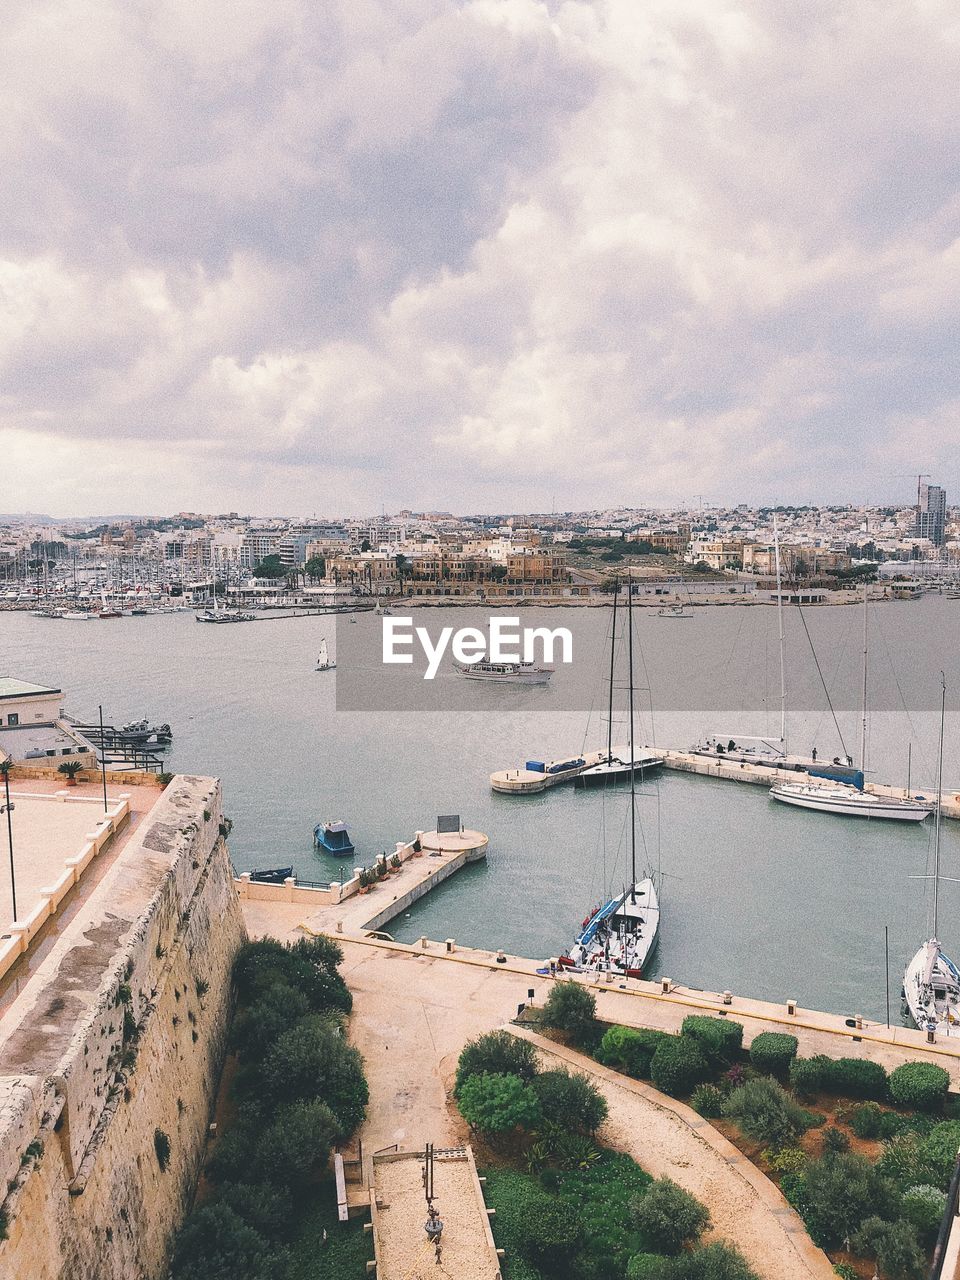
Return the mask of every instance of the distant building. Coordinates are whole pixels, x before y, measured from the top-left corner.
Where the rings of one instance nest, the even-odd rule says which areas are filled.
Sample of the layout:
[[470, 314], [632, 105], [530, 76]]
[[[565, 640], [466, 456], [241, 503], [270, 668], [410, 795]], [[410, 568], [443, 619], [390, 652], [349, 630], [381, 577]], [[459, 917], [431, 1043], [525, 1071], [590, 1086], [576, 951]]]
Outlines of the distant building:
[[943, 546], [945, 541], [946, 507], [946, 491], [942, 486], [923, 483], [920, 488], [920, 499], [917, 510], [916, 523], [916, 537], [928, 539], [935, 546]]

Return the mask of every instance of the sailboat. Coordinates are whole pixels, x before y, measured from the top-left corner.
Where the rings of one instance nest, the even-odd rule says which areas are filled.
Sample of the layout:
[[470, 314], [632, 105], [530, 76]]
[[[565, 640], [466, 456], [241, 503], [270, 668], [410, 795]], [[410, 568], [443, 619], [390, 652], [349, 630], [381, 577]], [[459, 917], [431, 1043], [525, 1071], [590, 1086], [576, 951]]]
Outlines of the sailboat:
[[315, 670], [319, 672], [322, 671], [332, 670], [336, 668], [336, 662], [329, 657], [326, 639], [322, 637], [320, 641], [319, 653]]
[[868, 594], [864, 585], [863, 614], [863, 661], [860, 750], [860, 769], [854, 785], [836, 781], [829, 784], [779, 782], [770, 789], [771, 798], [788, 805], [841, 816], [870, 817], [887, 820], [918, 822], [925, 820], [934, 807], [925, 800], [908, 796], [900, 797], [880, 795], [865, 791], [863, 781], [866, 764], [868, 620]]
[[941, 672], [941, 710], [936, 804], [935, 809], [935, 848], [933, 922], [932, 936], [922, 944], [904, 970], [903, 997], [912, 1018], [919, 1029], [954, 1036], [960, 1035], [960, 972], [955, 964], [943, 951], [937, 936], [938, 928], [943, 771], [943, 754], [946, 684]]
[[613, 702], [616, 640], [617, 636], [617, 603], [619, 588], [618, 582], [614, 591], [613, 603], [608, 688], [607, 738], [605, 757], [595, 764], [582, 770], [575, 780], [575, 787], [580, 789], [612, 783], [625, 779], [633, 772], [643, 775], [663, 767], [663, 758], [656, 751], [642, 747], [635, 751], [630, 747], [618, 747], [614, 749], [612, 738], [613, 728]]
[[676, 601], [664, 605], [657, 610], [655, 616], [660, 618], [681, 619], [689, 618], [693, 616], [692, 612], [688, 612], [678, 597]]
[[[636, 862], [636, 791], [635, 770], [630, 771], [630, 885], [621, 893], [597, 907], [583, 922], [575, 942], [566, 955], [560, 957], [561, 967], [581, 971], [611, 970], [630, 977], [640, 977], [655, 948], [659, 931], [660, 911], [657, 888], [651, 875], [637, 881]], [[635, 759], [634, 734], [632, 586], [628, 585], [628, 647], [630, 735], [629, 758]]]

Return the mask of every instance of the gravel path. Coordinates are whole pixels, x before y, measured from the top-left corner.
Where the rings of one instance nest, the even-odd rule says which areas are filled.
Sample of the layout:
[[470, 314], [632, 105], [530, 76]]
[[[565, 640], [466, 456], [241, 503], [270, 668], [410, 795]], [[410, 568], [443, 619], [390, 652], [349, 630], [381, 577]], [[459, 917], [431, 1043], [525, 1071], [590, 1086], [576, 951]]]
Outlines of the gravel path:
[[710, 1211], [712, 1222], [711, 1238], [719, 1238], [736, 1245], [763, 1280], [830, 1280], [834, 1273], [826, 1255], [812, 1244], [797, 1214], [789, 1207], [776, 1188], [719, 1133], [688, 1108], [645, 1085], [612, 1072], [580, 1054], [535, 1035], [510, 1028], [536, 1044], [543, 1059], [558, 1059], [592, 1077], [608, 1102], [609, 1116], [600, 1136], [606, 1145], [628, 1154], [655, 1177], [668, 1176], [700, 1200]]

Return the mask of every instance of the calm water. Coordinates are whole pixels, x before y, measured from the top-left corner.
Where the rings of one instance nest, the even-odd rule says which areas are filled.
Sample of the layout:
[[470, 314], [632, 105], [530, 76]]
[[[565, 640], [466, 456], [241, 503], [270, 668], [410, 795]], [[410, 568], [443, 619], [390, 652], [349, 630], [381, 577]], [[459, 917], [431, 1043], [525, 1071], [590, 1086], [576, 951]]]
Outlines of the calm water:
[[[313, 672], [319, 635], [336, 644], [330, 619], [291, 619], [228, 627], [198, 626], [189, 614], [82, 623], [0, 613], [0, 673], [61, 686], [71, 715], [93, 718], [100, 701], [111, 724], [142, 716], [170, 721], [176, 734], [170, 768], [221, 775], [227, 812], [236, 820], [230, 847], [238, 869], [291, 863], [307, 879], [332, 879], [340, 865], [314, 854], [311, 829], [320, 819], [345, 818], [363, 862], [449, 811], [490, 836], [488, 861], [460, 874], [391, 927], [402, 940], [425, 934], [536, 956], [557, 954], [606, 885], [625, 878], [626, 797], [561, 787], [538, 797], [514, 798], [491, 794], [487, 775], [499, 768], [601, 745], [603, 729], [581, 711], [566, 710], [561, 677], [547, 690], [468, 686], [476, 711], [337, 712], [334, 675]], [[646, 783], [637, 802], [642, 832], [641, 867], [662, 865], [664, 918], [655, 970], [689, 984], [884, 1016], [884, 925], [889, 925], [894, 1012], [903, 963], [926, 934], [931, 887], [921, 879], [932, 860], [933, 826], [867, 823], [792, 810], [770, 801], [765, 790], [666, 772], [659, 784]], [[779, 720], [776, 615], [771, 608], [699, 609], [693, 619], [679, 623], [638, 614], [637, 629], [654, 708], [657, 743], [683, 747], [705, 732], [771, 732]], [[960, 785], [960, 677], [955, 644], [960, 603], [929, 596], [920, 602], [880, 605], [871, 611], [871, 715], [868, 757], [876, 779], [905, 783], [909, 743], [914, 788], [930, 783], [936, 761], [938, 672], [945, 667], [949, 692], [944, 781]], [[857, 751], [860, 610], [834, 607], [805, 614], [848, 748]], [[799, 619], [788, 617], [791, 701], [788, 741], [799, 751], [817, 742], [825, 756], [839, 747]], [[577, 665], [600, 676], [605, 664], [606, 610], [554, 611], [577, 615]], [[942, 886], [940, 932], [948, 949], [960, 950], [957, 885]], [[944, 873], [960, 875], [960, 823], [946, 822], [943, 831]], [[371, 648], [378, 619], [365, 615], [353, 630], [370, 629]]]

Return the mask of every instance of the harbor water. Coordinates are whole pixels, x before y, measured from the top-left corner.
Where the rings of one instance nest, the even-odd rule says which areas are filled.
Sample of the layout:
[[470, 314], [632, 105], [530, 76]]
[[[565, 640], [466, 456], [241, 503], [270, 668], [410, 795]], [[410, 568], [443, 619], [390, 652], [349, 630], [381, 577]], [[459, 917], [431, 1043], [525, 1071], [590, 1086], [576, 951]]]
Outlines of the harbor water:
[[[426, 935], [545, 959], [562, 951], [591, 907], [628, 877], [627, 794], [560, 787], [531, 797], [492, 794], [490, 772], [603, 746], [601, 719], [564, 700], [562, 686], [511, 688], [471, 682], [466, 710], [336, 711], [335, 673], [313, 670], [321, 635], [338, 657], [332, 618], [293, 618], [221, 627], [198, 626], [189, 613], [88, 622], [42, 619], [8, 611], [0, 615], [0, 673], [61, 687], [69, 714], [116, 724], [142, 717], [170, 722], [175, 733], [169, 769], [221, 776], [238, 870], [291, 864], [305, 880], [336, 879], [342, 864], [313, 851], [312, 830], [319, 820], [346, 820], [361, 864], [451, 812], [490, 837], [487, 860], [459, 873], [390, 927], [400, 940]], [[652, 972], [695, 986], [883, 1018], [885, 1014], [884, 929], [889, 928], [891, 1014], [898, 1020], [901, 968], [928, 932], [934, 825], [869, 822], [791, 809], [771, 801], [765, 788], [667, 772], [639, 787], [638, 870], [662, 870], [662, 930]], [[735, 605], [697, 609], [689, 620], [657, 619], [652, 611], [636, 611], [644, 739], [683, 748], [704, 734], [778, 733], [780, 698], [775, 609]], [[940, 670], [949, 685], [944, 785], [960, 788], [960, 673], [955, 644], [960, 603], [933, 596], [915, 602], [882, 602], [871, 610], [869, 777], [905, 786], [908, 766], [914, 792], [935, 778]], [[854, 606], [788, 614], [788, 746], [804, 754], [816, 743], [824, 757], [841, 750], [820, 680], [830, 689], [847, 750], [859, 749], [860, 615]], [[555, 610], [550, 623], [576, 613], [579, 668], [594, 675], [601, 707], [609, 609]], [[940, 935], [948, 954], [960, 951], [960, 885], [941, 885]], [[960, 876], [960, 823], [943, 823], [943, 873]], [[374, 653], [381, 619], [366, 613], [356, 623]], [[443, 622], [465, 626], [470, 610], [447, 610]], [[820, 663], [819, 675], [801, 625], [805, 619]]]

